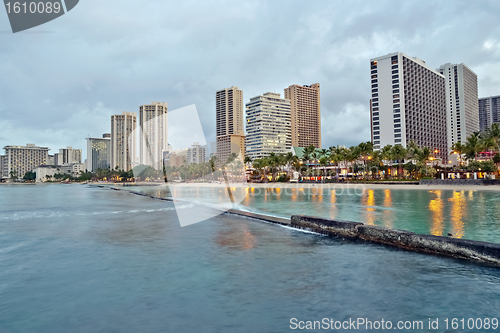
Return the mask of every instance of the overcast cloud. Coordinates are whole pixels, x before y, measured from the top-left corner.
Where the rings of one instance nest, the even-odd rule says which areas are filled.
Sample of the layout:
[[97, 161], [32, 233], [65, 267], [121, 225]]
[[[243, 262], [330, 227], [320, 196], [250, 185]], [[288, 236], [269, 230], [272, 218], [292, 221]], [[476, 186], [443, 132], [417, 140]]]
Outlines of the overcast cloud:
[[291, 84], [321, 83], [321, 101], [323, 146], [356, 144], [370, 139], [368, 103], [370, 97], [369, 59], [392, 52], [401, 52], [423, 59], [433, 69], [445, 63], [464, 63], [478, 74], [480, 97], [500, 94], [500, 2], [496, 1], [260, 1], [226, 1], [80, 0], [78, 6], [67, 14], [53, 21], [23, 33], [11, 34], [6, 12], [0, 9], [0, 146], [31, 143], [51, 147], [51, 154], [66, 146], [85, 149], [85, 137], [110, 132], [110, 116], [125, 111], [138, 112], [139, 105], [157, 101], [168, 102], [171, 110], [195, 103], [208, 141], [215, 141], [215, 91], [233, 85], [243, 90], [245, 100], [268, 91], [283, 93], [283, 89]]

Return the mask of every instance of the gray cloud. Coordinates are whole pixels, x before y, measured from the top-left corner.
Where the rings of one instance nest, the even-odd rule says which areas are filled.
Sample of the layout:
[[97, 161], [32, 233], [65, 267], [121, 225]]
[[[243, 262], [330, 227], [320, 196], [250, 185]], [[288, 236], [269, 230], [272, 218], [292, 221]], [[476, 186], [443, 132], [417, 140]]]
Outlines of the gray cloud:
[[[409, 2], [387, 1], [372, 2], [364, 1], [239, 1], [195, 2], [84, 0], [68, 14], [34, 30], [55, 31], [50, 34], [0, 34], [0, 145], [33, 143], [49, 146], [53, 152], [68, 145], [84, 149], [86, 135], [97, 136], [110, 131], [110, 115], [125, 111], [138, 111], [139, 105], [154, 101], [167, 101], [171, 110], [196, 103], [208, 141], [213, 141], [215, 136], [215, 90], [235, 85], [243, 89], [245, 100], [268, 91], [281, 92], [290, 84], [321, 83], [323, 146], [355, 144], [370, 139], [368, 106], [369, 94], [369, 58], [398, 51], [424, 59], [433, 69], [447, 62], [464, 62], [478, 74], [480, 96], [500, 94], [500, 29], [497, 16], [500, 5], [494, 1], [429, 1]], [[0, 11], [0, 30], [9, 30], [7, 15]]]

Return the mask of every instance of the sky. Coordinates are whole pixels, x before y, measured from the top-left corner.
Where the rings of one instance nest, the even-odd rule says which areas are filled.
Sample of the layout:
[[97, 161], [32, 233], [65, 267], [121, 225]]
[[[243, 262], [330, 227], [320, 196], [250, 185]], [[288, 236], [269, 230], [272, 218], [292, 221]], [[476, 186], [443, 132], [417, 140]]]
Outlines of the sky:
[[51, 155], [66, 147], [81, 148], [85, 154], [87, 136], [99, 137], [104, 133], [110, 133], [110, 116], [125, 111], [138, 112], [139, 106], [154, 101], [167, 102], [171, 110], [195, 104], [208, 141], [215, 141], [215, 91], [235, 85], [243, 90], [245, 104], [251, 98], [269, 91], [283, 94], [283, 89], [292, 84], [321, 84], [322, 139], [324, 148], [335, 145], [351, 146], [370, 139], [369, 114], [370, 82], [369, 59], [394, 52], [400, 52], [423, 59], [432, 69], [446, 63], [466, 63], [478, 76], [479, 97], [500, 95], [500, 1], [282, 1], [278, 0], [256, 1], [81, 0], [73, 10], [53, 21], [20, 33], [12, 34], [6, 12], [0, 9], [0, 147], [30, 143], [49, 147]]

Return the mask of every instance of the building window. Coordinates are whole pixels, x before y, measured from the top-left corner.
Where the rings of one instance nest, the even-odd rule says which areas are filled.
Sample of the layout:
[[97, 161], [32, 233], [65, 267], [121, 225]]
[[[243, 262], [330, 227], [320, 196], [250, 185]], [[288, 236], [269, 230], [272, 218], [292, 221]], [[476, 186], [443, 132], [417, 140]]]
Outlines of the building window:
[[380, 143], [380, 141], [374, 141], [374, 145], [379, 145]]
[[394, 89], [398, 89], [399, 88], [399, 84], [395, 85], [393, 85], [392, 88]]
[[394, 118], [400, 118], [401, 114], [400, 113], [396, 113], [395, 115], [394, 113]]
[[377, 122], [374, 122], [373, 124], [374, 126], [379, 125], [379, 124], [378, 120]]
[[395, 80], [394, 81], [393, 79], [392, 84], [398, 84], [399, 82], [399, 80], [397, 79]]
[[396, 144], [397, 143], [401, 143], [401, 139], [395, 139]]
[[376, 126], [372, 129], [377, 130], [379, 130], [379, 128], [380, 127]]
[[394, 107], [395, 108], [399, 108], [400, 106], [400, 104], [394, 104], [393, 108]]
[[377, 97], [378, 95], [378, 93], [374, 93], [373, 92], [372, 97]]
[[372, 84], [372, 88], [377, 88], [378, 86], [378, 84]]
[[393, 113], [399, 113], [400, 111], [400, 109], [395, 109], [394, 108]]
[[399, 93], [399, 89], [395, 89], [397, 90], [393, 90], [393, 94]]
[[379, 112], [373, 112], [373, 116], [378, 116], [379, 114]]
[[397, 119], [399, 118], [395, 119], [394, 118], [394, 123], [398, 123], [401, 122], [401, 119]]
[[392, 79], [397, 79], [400, 77], [398, 75], [394, 75], [393, 74]]
[[395, 134], [396, 139], [397, 138], [400, 138], [401, 136], [401, 134]]
[[401, 127], [401, 124], [395, 124], [394, 127], [397, 128]]
[[378, 102], [374, 102], [376, 103], [372, 103], [372, 106], [378, 106]]
[[379, 135], [380, 133], [380, 131], [374, 131], [374, 135]]
[[374, 98], [373, 97], [372, 102], [378, 102], [378, 98]]
[[400, 133], [401, 131], [401, 129], [395, 129], [394, 132], [396, 133]]
[[373, 121], [378, 121], [379, 119], [379, 117], [373, 117]]

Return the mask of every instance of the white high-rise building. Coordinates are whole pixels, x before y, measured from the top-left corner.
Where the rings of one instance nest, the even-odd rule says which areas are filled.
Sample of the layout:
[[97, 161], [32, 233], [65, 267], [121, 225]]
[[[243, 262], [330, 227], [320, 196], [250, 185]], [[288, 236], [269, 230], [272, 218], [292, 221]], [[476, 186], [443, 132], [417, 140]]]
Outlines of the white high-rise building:
[[39, 147], [34, 144], [28, 144], [25, 146], [8, 146], [4, 147], [7, 166], [4, 172], [9, 178], [12, 172], [16, 178], [21, 178], [28, 172], [32, 172], [37, 167], [41, 165], [47, 165], [49, 147]]
[[0, 155], [0, 179], [3, 178], [9, 178], [8, 167], [8, 160], [6, 155]]
[[205, 146], [200, 146], [199, 142], [195, 142], [187, 151], [187, 163], [190, 164], [195, 164], [204, 163], [206, 160], [206, 151]]
[[86, 163], [85, 167], [87, 171], [91, 172], [95, 172], [99, 169], [109, 169], [110, 167], [111, 144], [111, 140], [107, 134], [103, 134], [103, 138], [86, 138], [87, 142], [87, 156]]
[[169, 150], [168, 145], [168, 121], [167, 114], [168, 104], [163, 102], [153, 102], [149, 105], [141, 105], [139, 109], [139, 125], [140, 129], [139, 134], [139, 163], [150, 166], [158, 170], [162, 170], [163, 166], [163, 152]]
[[253, 159], [266, 157], [273, 152], [277, 154], [289, 152], [291, 148], [291, 105], [290, 100], [281, 98], [280, 94], [268, 92], [263, 95], [251, 98], [250, 102], [246, 103], [247, 134], [246, 139], [246, 155]]
[[445, 95], [446, 89], [444, 76], [426, 65], [424, 61], [418, 58], [410, 57], [402, 53], [392, 53], [387, 55], [371, 59], [370, 64], [372, 98], [370, 107], [371, 113], [371, 126], [374, 149], [379, 149], [386, 145], [401, 145], [405, 148], [412, 140], [420, 147], [428, 147], [433, 151], [438, 150], [437, 157], [441, 158], [443, 162], [448, 160], [448, 152], [446, 118], [447, 112]]
[[479, 106], [479, 115], [480, 131], [484, 131], [489, 128], [490, 128], [493, 123], [500, 123], [500, 96], [492, 96], [490, 97], [478, 98]]
[[463, 64], [454, 64], [446, 63], [436, 70], [445, 76], [446, 88], [447, 121], [448, 145], [448, 149], [455, 143], [460, 141], [463, 142], [471, 135], [480, 130], [479, 121], [478, 90], [477, 75], [470, 68]]
[[136, 138], [137, 118], [136, 113], [130, 112], [122, 112], [122, 115], [111, 115], [111, 168], [125, 171], [129, 171], [133, 166], [133, 165], [136, 160]]

